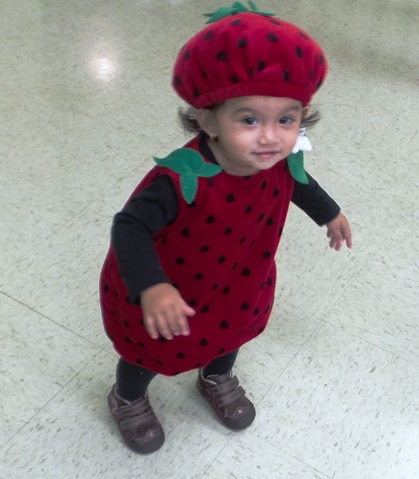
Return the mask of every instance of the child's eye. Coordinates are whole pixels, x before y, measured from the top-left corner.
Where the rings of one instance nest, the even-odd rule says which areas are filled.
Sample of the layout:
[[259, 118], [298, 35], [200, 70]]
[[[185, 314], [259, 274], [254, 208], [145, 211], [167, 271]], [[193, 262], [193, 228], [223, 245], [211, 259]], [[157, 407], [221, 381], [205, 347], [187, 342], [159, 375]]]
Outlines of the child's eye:
[[284, 124], [287, 125], [291, 124], [295, 122], [295, 120], [294, 118], [289, 116], [284, 116], [286, 117], [281, 117], [279, 121], [280, 124]]
[[243, 118], [242, 121], [244, 123], [247, 125], [255, 125], [259, 122], [258, 121], [256, 118], [252, 117], [245, 117], [247, 118]]

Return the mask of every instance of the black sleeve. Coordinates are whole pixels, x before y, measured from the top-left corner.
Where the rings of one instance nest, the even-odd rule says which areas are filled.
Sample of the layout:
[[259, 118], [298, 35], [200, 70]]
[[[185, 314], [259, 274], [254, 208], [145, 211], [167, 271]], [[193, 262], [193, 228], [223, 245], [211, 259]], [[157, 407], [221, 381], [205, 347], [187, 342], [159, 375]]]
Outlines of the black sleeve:
[[170, 223], [176, 219], [178, 212], [178, 201], [176, 192], [172, 181], [167, 175], [159, 177], [130, 200], [120, 213], [115, 215], [112, 228], [111, 239], [118, 262], [121, 275], [129, 291], [129, 298], [132, 303], [138, 304], [140, 292], [155, 284], [169, 281], [160, 264], [158, 256], [153, 243], [153, 236]]
[[340, 212], [340, 207], [317, 182], [317, 181], [306, 172], [309, 183], [306, 185], [296, 181], [292, 198], [292, 202], [301, 209], [314, 221], [320, 226], [334, 219]]

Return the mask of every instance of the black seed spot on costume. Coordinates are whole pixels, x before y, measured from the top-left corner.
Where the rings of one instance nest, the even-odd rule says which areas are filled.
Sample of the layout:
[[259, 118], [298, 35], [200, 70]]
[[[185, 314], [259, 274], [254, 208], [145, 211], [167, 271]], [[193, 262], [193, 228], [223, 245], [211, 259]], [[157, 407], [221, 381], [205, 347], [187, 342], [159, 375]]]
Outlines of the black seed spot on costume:
[[275, 34], [271, 32], [267, 34], [267, 37], [269, 41], [273, 42], [277, 42], [279, 39], [279, 37]]
[[264, 312], [267, 313], [269, 311], [270, 307], [270, 305], [266, 305], [268, 306], [266, 307]]
[[262, 282], [260, 288], [260, 290], [263, 290], [265, 286], [266, 283], [264, 282]]
[[271, 256], [271, 252], [267, 250], [267, 252], [266, 250], [263, 254], [263, 258], [265, 259], [269, 259]]
[[186, 50], [183, 56], [184, 61], [185, 60], [188, 60], [190, 57], [190, 50]]
[[249, 248], [250, 248], [254, 245], [255, 241], [254, 240], [250, 243]]
[[217, 284], [216, 284], [212, 287], [212, 291], [215, 291], [219, 286], [218, 282]]
[[204, 338], [202, 338], [199, 343], [199, 347], [200, 346], [204, 347], [208, 345], [208, 341]]
[[166, 236], [162, 238], [162, 244], [165, 245], [167, 244], [167, 236]]
[[277, 25], [281, 25], [281, 22], [278, 21], [273, 19], [270, 19], [270, 22], [273, 24]]
[[268, 278], [267, 281], [268, 285], [270, 286], [274, 285], [273, 284], [272, 278]]
[[209, 247], [206, 245], [205, 245], [201, 247], [200, 252], [203, 252], [204, 253], [209, 251]]
[[198, 302], [194, 299], [192, 299], [188, 302], [189, 306], [194, 307], [196, 307], [197, 303]]
[[174, 77], [174, 82], [176, 86], [178, 86], [182, 84], [181, 78], [177, 76]]
[[202, 273], [198, 273], [193, 277], [197, 280], [201, 280], [203, 279], [203, 275]]
[[170, 375], [172, 376], [176, 376], [182, 373], [179, 372], [177, 371], [175, 372], [174, 372]]
[[128, 337], [126, 335], [125, 340], [127, 343], [132, 343], [132, 340]]
[[258, 220], [259, 222], [263, 220], [265, 216], [265, 215], [263, 212], [258, 218]]
[[231, 233], [232, 232], [232, 228], [230, 227], [228, 227], [224, 232], [225, 235], [227, 235]]
[[214, 182], [212, 177], [211, 176], [208, 180], [208, 184], [211, 188], [212, 187], [214, 186]]
[[239, 265], [237, 264], [239, 263], [235, 262], [232, 267], [231, 269], [233, 270], [234, 269]]
[[224, 347], [223, 349], [222, 347], [217, 353], [217, 355], [222, 355], [225, 351]]
[[220, 324], [220, 328], [223, 329], [227, 329], [229, 327], [229, 323], [225, 320], [222, 320]]
[[303, 58], [304, 54], [304, 53], [301, 47], [297, 46], [296, 49], [296, 53], [299, 58]]
[[324, 57], [321, 53], [319, 56], [319, 62], [320, 64], [324, 64]]
[[231, 78], [232, 85], [233, 84], [239, 83], [237, 82], [239, 81], [237, 76], [235, 75], [234, 74]]
[[202, 314], [203, 313], [205, 313], [209, 312], [209, 308], [210, 309], [208, 305], [204, 305], [201, 309]]
[[225, 256], [220, 256], [217, 261], [219, 263], [224, 263], [226, 260]]
[[312, 69], [309, 74], [309, 79], [312, 80], [314, 79], [314, 75], [315, 73], [313, 69]]
[[256, 307], [253, 312], [253, 315], [256, 316], [258, 315], [260, 311], [259, 308]]
[[236, 26], [241, 24], [242, 22], [242, 20], [240, 19], [235, 19], [237, 20], [233, 20], [231, 23], [231, 25]]
[[245, 211], [246, 214], [249, 214], [252, 210], [252, 206], [250, 205], [248, 205]]
[[323, 82], [324, 81], [320, 80], [317, 85], [316, 88], [316, 90], [320, 89], [321, 85], [322, 87]]
[[241, 273], [244, 276], [249, 276], [250, 274], [250, 272], [249, 267], [248, 269], [247, 267], [243, 269]]
[[206, 218], [206, 223], [211, 224], [215, 222], [215, 217], [211, 215]]
[[109, 287], [106, 283], [103, 287], [103, 290], [106, 294], [109, 290]]
[[249, 76], [252, 77], [253, 77], [254, 73], [254, 69], [252, 68], [250, 68], [249, 71]]
[[167, 339], [166, 338], [161, 336], [161, 337], [158, 338], [158, 342], [162, 343], [166, 343], [167, 341]]
[[181, 232], [181, 235], [185, 237], [189, 237], [190, 236], [190, 232], [188, 228], [184, 228]]
[[242, 244], [246, 241], [246, 236], [244, 236], [240, 239], [239, 243]]
[[176, 258], [175, 262], [180, 265], [184, 264], [185, 262], [183, 258], [181, 257], [177, 257], [179, 258]]
[[204, 40], [208, 40], [212, 38], [214, 33], [213, 30], [209, 30], [204, 36]]
[[264, 180], [261, 185], [261, 189], [263, 190], [266, 189], [267, 185], [267, 181], [265, 180]]
[[283, 232], [283, 227], [280, 227], [278, 231], [278, 236], [281, 237]]
[[178, 284], [176, 283], [172, 283], [172, 286], [178, 290], [180, 289]]
[[117, 297], [119, 297], [118, 292], [117, 290], [114, 290], [114, 295]]
[[290, 80], [290, 76], [291, 76], [289, 71], [287, 70], [283, 70], [283, 79], [284, 81], [288, 81]]
[[195, 97], [199, 97], [201, 95], [199, 90], [196, 86], [194, 89], [194, 95]]
[[197, 365], [196, 363], [194, 367], [196, 368], [200, 368], [204, 365], [201, 363], [197, 363]]
[[222, 294], [228, 294], [230, 292], [230, 288], [228, 287], [226, 287], [222, 290]]
[[252, 328], [249, 332], [249, 335], [252, 335], [254, 333], [255, 329], [256, 328]]
[[160, 360], [156, 360], [156, 363], [161, 366], [163, 366], [163, 364]]
[[123, 322], [125, 327], [128, 328], [129, 328], [129, 325], [127, 321], [125, 319]]
[[262, 328], [261, 326], [258, 332], [258, 334], [261, 334], [264, 330], [265, 329], [262, 325]]
[[276, 187], [275, 186], [273, 193], [273, 197], [278, 197], [279, 195], [279, 189]]
[[265, 69], [266, 65], [265, 62], [261, 61], [259, 61], [258, 66], [258, 71], [261, 72]]
[[266, 222], [266, 226], [272, 226], [274, 223], [273, 217], [272, 219], [270, 216]]
[[216, 58], [220, 61], [225, 61], [227, 57], [226, 53], [224, 51], [220, 51], [219, 53], [218, 51]]
[[177, 358], [181, 359], [185, 358], [185, 354], [183, 352], [179, 352], [177, 355]]
[[240, 307], [241, 310], [243, 311], [247, 311], [250, 307], [250, 306], [247, 302], [243, 302]]
[[231, 203], [235, 201], [235, 197], [231, 192], [226, 198], [227, 202]]
[[248, 42], [247, 38], [243, 38], [239, 40], [237, 44], [238, 47], [243, 48], [247, 46]]
[[141, 359], [136, 359], [136, 361], [135, 362], [140, 365], [142, 365], [143, 364], [143, 360]]
[[208, 77], [207, 73], [204, 71], [200, 72], [202, 73], [202, 77], [205, 79], [209, 78]]
[[300, 36], [306, 40], [309, 40], [309, 38], [305, 33], [300, 31], [299, 34]]
[[146, 348], [145, 347], [144, 343], [140, 342], [136, 343], [142, 348]]

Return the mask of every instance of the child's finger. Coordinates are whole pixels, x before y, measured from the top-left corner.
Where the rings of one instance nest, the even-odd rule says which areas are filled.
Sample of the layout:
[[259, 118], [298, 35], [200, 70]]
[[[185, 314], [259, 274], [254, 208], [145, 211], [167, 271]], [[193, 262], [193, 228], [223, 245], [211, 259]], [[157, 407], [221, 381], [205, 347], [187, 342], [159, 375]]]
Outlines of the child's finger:
[[156, 326], [156, 323], [153, 317], [147, 314], [144, 318], [144, 325], [146, 330], [150, 336], [154, 339], [158, 339], [159, 335], [159, 333]]

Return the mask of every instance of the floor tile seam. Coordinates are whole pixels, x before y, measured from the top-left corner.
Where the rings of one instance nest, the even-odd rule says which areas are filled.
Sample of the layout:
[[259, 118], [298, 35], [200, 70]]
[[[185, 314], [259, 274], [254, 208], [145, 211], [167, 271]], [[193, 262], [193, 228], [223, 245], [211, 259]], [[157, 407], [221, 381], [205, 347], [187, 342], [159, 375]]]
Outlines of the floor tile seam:
[[300, 345], [292, 356], [287, 363], [282, 369], [282, 370], [267, 389], [260, 399], [260, 400], [256, 402], [256, 405], [260, 406], [260, 404], [286, 371], [302, 350], [308, 342], [321, 327], [325, 321], [321, 320], [320, 319], [319, 323], [307, 337], [305, 341]]
[[323, 324], [327, 325], [334, 328], [338, 331], [342, 331], [356, 339], [372, 346], [390, 355], [395, 359], [400, 359], [411, 365], [419, 370], [419, 360], [417, 363], [406, 357], [405, 358], [401, 352], [394, 353], [396, 352], [387, 349], [381, 345], [375, 343], [353, 332], [349, 331], [345, 328], [337, 325], [325, 319], [323, 320]]
[[17, 435], [47, 407], [66, 387], [96, 358], [101, 351], [97, 351], [95, 355], [89, 360], [62, 386], [60, 386], [59, 390], [42, 405], [16, 432], [12, 434], [12, 435], [0, 449], [0, 451], [4, 449]]
[[234, 432], [228, 439], [226, 443], [222, 446], [221, 450], [217, 453], [210, 463], [206, 468], [203, 474], [203, 475], [195, 479], [205, 479], [205, 477], [207, 473], [211, 468], [215, 462], [220, 456], [224, 451], [233, 439], [237, 434], [237, 432]]
[[289, 452], [281, 447], [278, 447], [278, 445], [272, 443], [268, 440], [261, 437], [250, 431], [249, 431], [252, 436], [259, 441], [261, 441], [276, 449], [276, 450], [281, 452], [285, 455], [293, 459], [313, 470], [323, 475], [325, 479], [333, 479], [334, 476], [331, 476], [323, 471], [315, 467], [304, 460], [301, 459], [297, 456]]
[[78, 333], [63, 325], [47, 316], [46, 315], [27, 305], [18, 299], [3, 291], [0, 291], [0, 296], [2, 295], [6, 297], [16, 303], [32, 312], [62, 329], [81, 339], [90, 345], [98, 349], [98, 353], [102, 348], [102, 346], [95, 343], [89, 339], [84, 337]]

